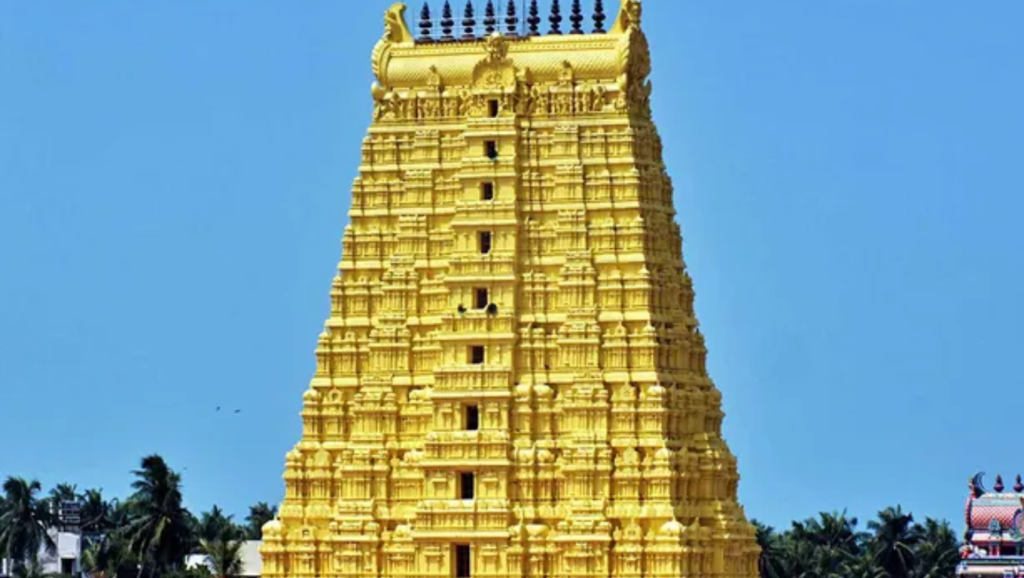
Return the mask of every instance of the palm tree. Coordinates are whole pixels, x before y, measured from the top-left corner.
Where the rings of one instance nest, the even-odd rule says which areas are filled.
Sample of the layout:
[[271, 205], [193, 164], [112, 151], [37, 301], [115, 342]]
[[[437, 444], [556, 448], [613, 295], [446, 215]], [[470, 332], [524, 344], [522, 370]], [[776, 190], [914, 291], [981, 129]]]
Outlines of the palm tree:
[[77, 501], [81, 496], [77, 490], [77, 484], [60, 483], [49, 491], [49, 497], [54, 503], [58, 505], [62, 502], [71, 501]]
[[67, 502], [76, 502], [80, 500], [81, 496], [78, 492], [76, 484], [60, 483], [50, 490], [47, 500], [48, 506], [55, 519], [59, 523], [63, 523], [62, 505]]
[[110, 566], [108, 553], [105, 547], [104, 540], [101, 539], [91, 543], [81, 552], [81, 565], [83, 571], [93, 578], [107, 578], [110, 574]]
[[953, 530], [946, 521], [940, 522], [927, 517], [923, 526], [918, 526], [918, 534], [920, 538], [915, 554], [917, 567], [913, 574], [913, 578], [943, 578], [952, 576], [959, 561], [959, 543]]
[[275, 519], [277, 515], [277, 507], [269, 505], [265, 502], [260, 502], [255, 505], [251, 506], [249, 514], [246, 519], [247, 523], [247, 538], [251, 540], [262, 540], [262, 527], [267, 523]]
[[121, 570], [129, 570], [132, 566], [133, 558], [125, 542], [114, 534], [111, 534], [90, 542], [87, 548], [82, 553], [82, 568], [93, 578], [116, 578]]
[[914, 570], [916, 563], [915, 549], [920, 541], [919, 527], [914, 524], [912, 515], [903, 513], [900, 506], [886, 508], [878, 513], [878, 519], [869, 522], [868, 527], [873, 533], [871, 544], [871, 554], [873, 562], [881, 572], [882, 578], [909, 578]]
[[763, 524], [756, 520], [751, 521], [755, 527], [757, 544], [762, 548], [758, 562], [759, 571], [761, 578], [782, 578], [786, 576], [785, 563], [784, 536], [775, 532], [774, 528]]
[[180, 566], [188, 552], [191, 540], [190, 525], [190, 513], [182, 506], [181, 481], [180, 475], [170, 469], [161, 456], [153, 455], [143, 458], [140, 469], [133, 472], [136, 478], [131, 487], [136, 490], [129, 500], [133, 519], [126, 529], [129, 548], [141, 563], [140, 572], [148, 569], [151, 575], [163, 574]]
[[790, 546], [790, 555], [793, 565], [789, 570], [788, 576], [801, 576], [805, 578], [849, 578], [856, 575], [863, 549], [862, 544], [864, 535], [856, 530], [857, 519], [846, 515], [845, 511], [839, 513], [820, 513], [817, 519], [812, 518], [801, 522], [794, 522], [789, 534]]
[[218, 506], [214, 505], [211, 511], [202, 514], [197, 526], [196, 533], [199, 539], [211, 542], [215, 541], [234, 540], [241, 539], [245, 532], [233, 522], [232, 516], [225, 516], [223, 512]]
[[221, 578], [239, 575], [242, 570], [241, 550], [246, 531], [234, 523], [231, 516], [226, 516], [216, 504], [211, 511], [203, 513], [196, 524], [196, 534], [199, 539], [198, 550], [206, 556], [212, 573]]
[[81, 526], [84, 535], [102, 535], [114, 528], [113, 519], [115, 510], [120, 506], [117, 499], [108, 502], [104, 498], [100, 489], [89, 489], [82, 495]]
[[241, 548], [245, 542], [235, 539], [221, 539], [210, 541], [204, 539], [200, 541], [202, 551], [207, 556], [214, 575], [218, 578], [229, 578], [239, 576], [244, 571], [241, 555]]
[[41, 550], [45, 548], [49, 552], [54, 552], [57, 546], [48, 531], [54, 524], [54, 518], [49, 508], [48, 500], [39, 500], [38, 495], [42, 490], [41, 485], [36, 479], [30, 482], [22, 478], [9, 477], [3, 484], [4, 500], [4, 508], [0, 520], [0, 558], [12, 559], [18, 567], [36, 561]]
[[206, 555], [213, 574], [220, 578], [226, 578], [239, 575], [242, 571], [241, 548], [243, 547], [246, 531], [234, 523], [231, 516], [226, 516], [220, 508], [215, 505], [210, 512], [204, 512], [197, 524], [196, 533], [199, 539], [199, 551]]

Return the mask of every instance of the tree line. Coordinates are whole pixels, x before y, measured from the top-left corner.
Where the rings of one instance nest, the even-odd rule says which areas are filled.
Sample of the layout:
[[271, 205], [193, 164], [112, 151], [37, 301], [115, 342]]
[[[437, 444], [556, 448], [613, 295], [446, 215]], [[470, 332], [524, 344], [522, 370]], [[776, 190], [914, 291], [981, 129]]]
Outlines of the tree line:
[[881, 510], [875, 519], [868, 522], [866, 531], [858, 530], [858, 519], [843, 512], [822, 513], [816, 518], [792, 522], [791, 527], [781, 532], [755, 521], [758, 542], [762, 549], [759, 565], [761, 578], [951, 578], [960, 559], [958, 538], [948, 522], [926, 518], [923, 524], [915, 522], [913, 516], [897, 506]]
[[[58, 484], [45, 496], [39, 482], [13, 477], [5, 479], [0, 497], [0, 559], [13, 560], [15, 578], [46, 578], [38, 556], [45, 551], [52, 553], [56, 546], [50, 531], [60, 527], [59, 508], [63, 502], [80, 502], [79, 527], [83, 538], [81, 568], [93, 578], [202, 578], [211, 571], [204, 567], [188, 570], [183, 567], [188, 554], [206, 554], [217, 578], [237, 577], [242, 572], [241, 549], [244, 540], [260, 540], [262, 526], [276, 516], [276, 508], [262, 502], [251, 507], [244, 523], [237, 523], [216, 506], [196, 517], [183, 506], [181, 477], [158, 454], [142, 458], [139, 469], [133, 471], [132, 494], [125, 500], [107, 499], [98, 488], [79, 492], [73, 484]], [[922, 525], [898, 506], [884, 509], [860, 531], [857, 518], [841, 513], [821, 513], [818, 517], [794, 522], [784, 532], [754, 521], [761, 552], [759, 567], [761, 578], [949, 578], [959, 561], [959, 542], [948, 522], [927, 518]]]
[[81, 504], [77, 526], [82, 536], [81, 569], [94, 578], [200, 578], [212, 572], [204, 566], [189, 571], [183, 566], [189, 554], [206, 554], [214, 575], [221, 578], [237, 576], [242, 572], [241, 551], [245, 540], [260, 540], [262, 526], [276, 516], [276, 508], [264, 503], [252, 505], [244, 523], [237, 523], [216, 506], [196, 517], [183, 504], [181, 475], [171, 469], [160, 455], [151, 455], [142, 459], [139, 469], [133, 471], [132, 494], [125, 500], [107, 499], [99, 488], [79, 492], [75, 485], [59, 484], [45, 495], [39, 481], [10, 476], [4, 481], [0, 498], [0, 558], [12, 561], [14, 578], [55, 578], [60, 575], [46, 574], [39, 559], [42, 553], [54, 554], [56, 546], [51, 530], [61, 528], [60, 505], [68, 501]]

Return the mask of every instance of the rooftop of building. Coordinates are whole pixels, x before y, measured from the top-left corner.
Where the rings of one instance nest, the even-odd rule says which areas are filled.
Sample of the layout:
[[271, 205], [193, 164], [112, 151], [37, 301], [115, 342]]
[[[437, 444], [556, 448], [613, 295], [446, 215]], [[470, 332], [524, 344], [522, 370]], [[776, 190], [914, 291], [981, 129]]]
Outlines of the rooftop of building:
[[630, 78], [643, 80], [649, 73], [649, 50], [640, 29], [642, 10], [640, 0], [622, 0], [618, 14], [609, 26], [602, 0], [596, 0], [591, 10], [585, 14], [580, 0], [574, 0], [565, 14], [557, 0], [552, 0], [546, 26], [542, 26], [538, 2], [531, 2], [524, 18], [517, 1], [508, 2], [501, 15], [497, 10], [501, 1], [488, 0], [482, 14], [474, 6], [482, 4], [481, 0], [467, 1], [460, 20], [455, 16], [450, 1], [446, 0], [440, 12], [431, 9], [429, 2], [422, 8], [417, 25], [420, 33], [414, 34], [406, 19], [407, 5], [398, 2], [385, 12], [384, 34], [373, 50], [372, 62], [375, 78], [374, 96], [379, 100], [392, 90], [437, 86], [466, 86], [478, 83], [499, 64], [514, 62], [515, 73], [529, 82], [557, 82], [569, 75], [579, 81], [627, 82]]
[[[240, 554], [242, 564], [239, 578], [259, 577], [262, 573], [262, 559], [259, 549], [262, 542], [251, 540], [242, 542]], [[204, 554], [192, 554], [187, 557], [185, 562], [186, 568], [195, 568], [202, 565], [208, 567], [213, 571], [213, 567], [209, 557]]]
[[1016, 476], [1014, 484], [1010, 489], [1006, 487], [1001, 476], [996, 476], [994, 484], [990, 491], [984, 484], [984, 472], [971, 476], [968, 484], [969, 494], [965, 509], [965, 520], [966, 526], [965, 541], [973, 542], [1024, 541], [1024, 484], [1020, 475]]

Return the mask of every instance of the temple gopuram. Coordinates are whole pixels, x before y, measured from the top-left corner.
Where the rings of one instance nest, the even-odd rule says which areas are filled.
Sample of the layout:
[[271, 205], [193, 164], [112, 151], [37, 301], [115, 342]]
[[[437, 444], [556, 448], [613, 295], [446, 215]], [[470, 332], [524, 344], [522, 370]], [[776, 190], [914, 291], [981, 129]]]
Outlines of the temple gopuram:
[[991, 492], [983, 486], [983, 474], [979, 473], [969, 481], [969, 495], [965, 509], [966, 527], [961, 553], [962, 559], [956, 571], [956, 576], [966, 578], [989, 577], [994, 576], [1012, 578], [1024, 577], [1024, 498], [1024, 484], [1018, 474], [1011, 492], [1005, 492], [1002, 476], [997, 476]]
[[383, 35], [372, 51], [374, 113], [354, 183], [338, 274], [330, 290], [331, 312], [316, 348], [316, 372], [303, 398], [301, 441], [285, 456], [285, 495], [278, 519], [263, 527], [263, 578], [610, 578], [755, 578], [759, 552], [753, 528], [737, 501], [737, 463], [721, 436], [721, 395], [707, 374], [705, 344], [694, 313], [694, 289], [685, 264], [661, 142], [651, 115], [651, 59], [638, 0], [623, 0], [616, 16], [598, 0], [586, 16], [578, 0], [563, 8], [554, 0], [543, 28], [537, 0], [518, 14], [520, 0], [479, 2], [466, 5], [458, 22], [447, 0], [439, 12], [424, 5], [414, 35], [401, 3], [386, 11]]

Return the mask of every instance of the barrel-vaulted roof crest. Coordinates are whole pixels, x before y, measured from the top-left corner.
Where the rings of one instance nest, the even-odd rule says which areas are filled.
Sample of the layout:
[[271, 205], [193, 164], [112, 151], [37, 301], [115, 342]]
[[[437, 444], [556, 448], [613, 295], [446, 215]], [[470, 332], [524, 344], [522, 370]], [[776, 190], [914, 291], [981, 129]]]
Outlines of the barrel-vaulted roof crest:
[[[556, 24], [562, 17], [558, 3], [552, 3], [552, 32], [545, 35], [537, 33], [537, 2], [530, 3], [530, 18], [521, 19], [517, 11], [518, 0], [508, 1], [504, 27], [499, 26], [494, 0], [487, 0], [481, 21], [475, 18], [474, 2], [481, 4], [485, 0], [468, 0], [461, 21], [454, 17], [452, 0], [445, 0], [444, 10], [432, 10], [428, 3], [421, 11], [418, 26], [422, 31], [416, 38], [405, 20], [407, 6], [398, 2], [386, 11], [384, 33], [373, 50], [372, 63], [375, 79], [372, 94], [379, 103], [395, 90], [411, 90], [428, 86], [438, 86], [440, 77], [446, 87], [471, 86], [477, 83], [480, 61], [510, 61], [522, 77], [542, 82], [559, 82], [568, 68], [577, 80], [584, 82], [617, 83], [625, 90], [641, 90], [650, 71], [650, 58], [646, 39], [640, 28], [642, 10], [640, 0], [623, 0], [613, 25], [606, 31], [603, 1], [596, 0], [590, 15], [593, 22], [592, 32], [588, 33], [583, 29], [583, 13], [580, 2], [573, 2], [570, 15], [571, 30], [564, 34]], [[461, 28], [462, 34], [443, 33], [453, 28]]]

